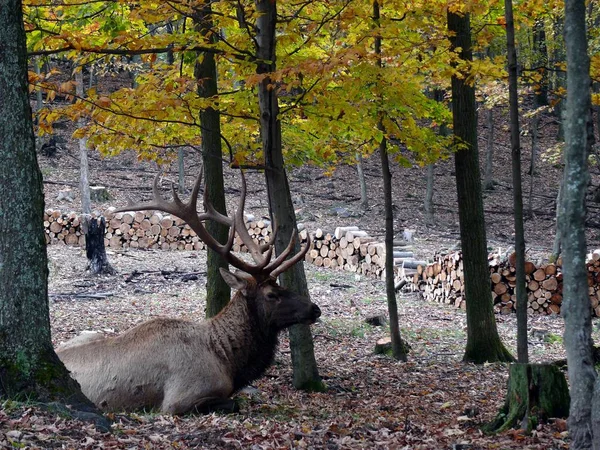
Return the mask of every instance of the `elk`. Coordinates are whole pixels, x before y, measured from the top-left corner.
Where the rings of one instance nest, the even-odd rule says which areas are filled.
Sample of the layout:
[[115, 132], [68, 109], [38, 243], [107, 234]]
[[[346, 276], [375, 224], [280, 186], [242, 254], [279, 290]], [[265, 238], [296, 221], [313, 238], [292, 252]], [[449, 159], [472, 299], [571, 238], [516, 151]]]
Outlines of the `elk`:
[[[302, 259], [309, 247], [310, 240], [301, 252], [291, 256], [297, 236], [295, 231], [285, 250], [277, 258], [272, 258], [274, 238], [269, 244], [261, 246], [252, 241], [244, 222], [243, 213], [246, 194], [246, 182], [242, 172], [242, 186], [239, 205], [232, 218], [216, 211], [204, 194], [204, 214], [197, 213], [197, 200], [203, 173], [197, 179], [188, 203], [182, 202], [173, 188], [173, 201], [168, 201], [159, 194], [159, 173], [154, 180], [152, 201], [128, 206], [120, 210], [133, 211], [151, 209], [167, 212], [186, 221], [208, 247], [221, 255], [229, 264], [245, 273], [234, 273], [221, 269], [224, 280], [236, 291], [229, 303], [216, 317], [199, 322], [170, 318], [157, 318], [141, 324], [115, 337], [104, 337], [100, 334], [90, 333], [78, 336], [57, 349], [58, 356], [81, 386], [83, 393], [101, 409], [110, 411], [158, 408], [162, 413], [183, 414], [190, 412], [237, 411], [237, 405], [229, 396], [261, 376], [273, 360], [278, 341], [278, 332], [294, 324], [313, 324], [321, 313], [320, 308], [309, 300], [278, 285], [276, 277]], [[228, 241], [221, 245], [204, 227], [205, 220], [214, 220], [229, 227]], [[253, 262], [247, 262], [231, 252], [235, 233], [249, 249]]]

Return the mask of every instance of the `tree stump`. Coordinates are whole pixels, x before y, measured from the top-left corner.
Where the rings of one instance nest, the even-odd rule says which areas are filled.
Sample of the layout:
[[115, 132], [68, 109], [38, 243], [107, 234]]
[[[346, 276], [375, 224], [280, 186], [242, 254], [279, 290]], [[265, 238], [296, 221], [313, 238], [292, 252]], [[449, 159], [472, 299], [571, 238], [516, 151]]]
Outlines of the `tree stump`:
[[109, 262], [106, 253], [104, 240], [105, 230], [105, 221], [104, 217], [99, 218], [94, 218], [86, 217], [84, 220], [84, 229], [86, 241], [86, 255], [88, 259], [88, 269], [94, 274], [115, 274], [116, 272]]
[[555, 365], [539, 364], [530, 364], [512, 363], [510, 367], [507, 396], [503, 407], [494, 420], [484, 427], [484, 431], [492, 433], [501, 432], [516, 426], [529, 432], [539, 423], [550, 418], [568, 418], [570, 401], [568, 386], [564, 375]]
[[389, 356], [392, 356], [392, 347], [391, 338], [389, 337], [383, 337], [385, 338], [378, 339], [375, 346], [374, 351], [375, 354], [381, 354]]
[[92, 201], [99, 202], [105, 202], [111, 200], [112, 196], [110, 194], [107, 188], [103, 186], [90, 186], [90, 197]]

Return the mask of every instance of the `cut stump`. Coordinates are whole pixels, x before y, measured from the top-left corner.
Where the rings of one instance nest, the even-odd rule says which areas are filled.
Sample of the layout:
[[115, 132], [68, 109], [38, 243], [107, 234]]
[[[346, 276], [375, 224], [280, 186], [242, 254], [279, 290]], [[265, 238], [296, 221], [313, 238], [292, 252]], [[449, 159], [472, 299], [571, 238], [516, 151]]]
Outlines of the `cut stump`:
[[104, 238], [105, 232], [105, 221], [104, 217], [98, 218], [100, 219], [87, 217], [84, 220], [84, 226], [86, 242], [86, 255], [88, 259], [88, 269], [94, 274], [115, 274], [116, 272], [109, 262], [106, 254]]
[[380, 339], [376, 342], [376, 343], [374, 351], [375, 354], [381, 354], [389, 356], [392, 356], [392, 347], [391, 338], [389, 337], [385, 337]]
[[546, 421], [550, 418], [566, 418], [569, 414], [570, 399], [567, 382], [563, 373], [555, 365], [539, 364], [528, 364], [514, 363], [510, 365], [507, 397], [503, 407], [494, 420], [484, 427], [484, 431], [491, 433], [502, 432], [510, 428], [517, 427], [529, 432], [536, 427], [538, 423]]

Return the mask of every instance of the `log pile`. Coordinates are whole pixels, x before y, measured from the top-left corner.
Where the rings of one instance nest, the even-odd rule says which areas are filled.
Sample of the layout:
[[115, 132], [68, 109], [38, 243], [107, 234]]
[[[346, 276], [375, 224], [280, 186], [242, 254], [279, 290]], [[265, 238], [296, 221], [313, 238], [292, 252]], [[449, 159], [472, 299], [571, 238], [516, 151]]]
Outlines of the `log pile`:
[[[104, 213], [107, 225], [105, 245], [112, 248], [130, 248], [177, 250], [200, 250], [206, 248], [192, 229], [179, 219], [159, 212], [128, 212], [114, 213], [114, 208], [109, 208]], [[385, 277], [385, 244], [355, 226], [337, 227], [334, 233], [329, 233], [317, 228], [311, 235], [311, 247], [306, 256], [306, 261], [321, 267], [344, 270], [367, 276]], [[80, 246], [85, 245], [85, 238], [79, 216], [73, 212], [66, 214], [59, 211], [47, 210], [44, 217], [47, 244], [59, 243]], [[425, 265], [425, 261], [415, 261], [413, 252], [399, 243], [394, 248], [395, 279], [402, 278], [415, 272], [417, 267]], [[271, 237], [272, 229], [270, 221], [265, 219], [256, 219], [252, 216], [246, 216], [246, 224], [251, 237], [259, 244], [268, 243]], [[237, 252], [248, 251], [237, 236], [234, 241], [233, 250]], [[301, 241], [306, 242], [308, 231], [299, 226]]]
[[[107, 226], [105, 237], [105, 246], [115, 248], [148, 248], [178, 250], [198, 250], [203, 249], [204, 245], [190, 228], [179, 219], [168, 215], [164, 215], [158, 212], [127, 212], [115, 214], [113, 208], [109, 208], [104, 214]], [[68, 245], [85, 246], [85, 233], [81, 226], [82, 222], [77, 214], [72, 212], [67, 214], [57, 211], [47, 210], [44, 216], [44, 223], [46, 234], [46, 242], [50, 244], [62, 243]]]
[[[434, 263], [419, 267], [417, 271], [412, 277], [410, 286], [411, 290], [420, 292], [426, 300], [453, 305], [464, 309], [464, 277], [462, 256], [460, 252], [437, 255]], [[547, 263], [538, 266], [528, 261], [525, 265], [528, 314], [559, 314], [562, 302], [563, 277], [560, 258], [557, 264]], [[497, 313], [506, 314], [513, 312], [516, 308], [516, 269], [509, 259], [502, 259], [496, 254], [491, 254], [488, 259], [490, 272], [490, 287], [494, 304], [494, 308]], [[587, 266], [590, 304], [594, 315], [600, 317], [600, 249], [589, 255]]]

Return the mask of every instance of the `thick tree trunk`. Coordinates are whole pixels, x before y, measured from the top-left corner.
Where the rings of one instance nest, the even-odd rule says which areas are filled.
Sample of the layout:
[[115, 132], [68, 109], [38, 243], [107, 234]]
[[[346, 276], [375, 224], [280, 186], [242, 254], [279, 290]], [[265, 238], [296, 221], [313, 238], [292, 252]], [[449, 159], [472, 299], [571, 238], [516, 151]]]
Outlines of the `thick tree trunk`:
[[84, 228], [86, 240], [86, 254], [88, 261], [88, 268], [92, 274], [115, 274], [116, 272], [109, 262], [106, 254], [104, 238], [106, 225], [104, 217], [98, 218], [93, 218], [86, 216], [84, 220]]
[[568, 386], [564, 375], [559, 368], [553, 365], [527, 364], [510, 364], [510, 369], [507, 394], [505, 404], [495, 420], [483, 428], [488, 432], [502, 432], [514, 427], [523, 429], [530, 433], [540, 423], [550, 418], [558, 418], [567, 417], [569, 413], [569, 395]]
[[42, 176], [37, 163], [27, 83], [27, 61], [21, 1], [10, 0], [3, 3], [0, 12], [0, 132], [2, 138], [0, 145], [0, 253], [0, 397], [18, 399], [59, 400], [78, 405], [91, 405], [82, 394], [77, 383], [71, 379], [67, 371], [56, 355], [51, 344], [47, 287], [48, 268], [43, 224], [44, 200], [42, 190]]
[[[202, 153], [206, 187], [208, 191], [208, 198], [217, 211], [226, 214], [224, 188], [220, 122], [220, 112], [212, 108], [200, 111], [202, 143]], [[216, 253], [209, 248], [207, 258], [207, 300], [206, 317], [214, 317], [229, 302], [231, 294], [230, 288], [221, 277], [219, 269], [222, 267], [228, 270], [228, 264]], [[205, 53], [199, 56], [194, 69], [197, 82], [197, 90], [200, 97], [209, 98], [218, 95], [216, 60], [213, 53]], [[211, 0], [207, 0], [197, 11], [194, 17], [196, 29], [203, 35], [214, 41], [217, 35], [213, 29]], [[226, 243], [228, 236], [228, 227], [213, 221], [208, 221], [206, 227], [209, 233], [221, 243]]]
[[567, 97], [565, 118], [565, 169], [559, 219], [559, 226], [563, 251], [563, 301], [561, 310], [565, 323], [564, 337], [567, 356], [571, 398], [570, 416], [568, 422], [572, 449], [592, 449], [592, 441], [600, 442], [600, 430], [592, 430], [592, 399], [596, 377], [592, 352], [593, 344], [591, 337], [592, 326], [587, 283], [585, 223], [586, 214], [585, 195], [589, 181], [588, 162], [589, 146], [588, 125], [591, 103], [589, 70], [590, 64], [587, 48], [585, 17], [585, 0], [566, 0], [565, 5], [565, 38], [567, 57]]
[[[467, 343], [464, 360], [479, 363], [490, 361], [512, 361], [513, 358], [501, 342], [496, 325], [489, 286], [489, 274], [487, 264], [487, 248], [477, 142], [477, 126], [474, 87], [465, 81], [467, 77], [452, 76], [452, 87], [453, 120], [456, 143], [459, 147], [455, 154], [455, 166], [459, 211], [461, 242], [464, 260], [465, 291], [467, 314]], [[448, 28], [453, 35], [451, 43], [453, 49], [461, 48], [461, 59], [472, 61], [470, 21], [468, 13], [463, 16], [448, 12]]]
[[[281, 139], [281, 128], [277, 91], [272, 88], [272, 81], [268, 75], [258, 85], [258, 92], [262, 146], [265, 159], [265, 175], [272, 219], [278, 230], [275, 246], [277, 254], [281, 253], [291, 238], [292, 233], [297, 227], [296, 219], [283, 159]], [[315, 357], [312, 337], [309, 325], [295, 325], [289, 330], [293, 372], [293, 383], [296, 388], [310, 390], [322, 390], [324, 386], [319, 375]], [[260, 0], [255, 2], [258, 16], [256, 23], [257, 31], [257, 73], [262, 75], [274, 72], [276, 65], [275, 48], [276, 2], [272, 0]], [[309, 297], [303, 265], [299, 263], [281, 275], [281, 285], [305, 297]], [[297, 242], [296, 251], [300, 250]]]
[[527, 300], [525, 270], [525, 242], [523, 216], [520, 132], [517, 83], [517, 58], [515, 46], [515, 34], [512, 4], [512, 0], [505, 0], [505, 9], [507, 40], [509, 84], [509, 108], [511, 139], [512, 170], [514, 217], [515, 236], [516, 276], [517, 320], [517, 354], [519, 363], [528, 363], [527, 311]]

